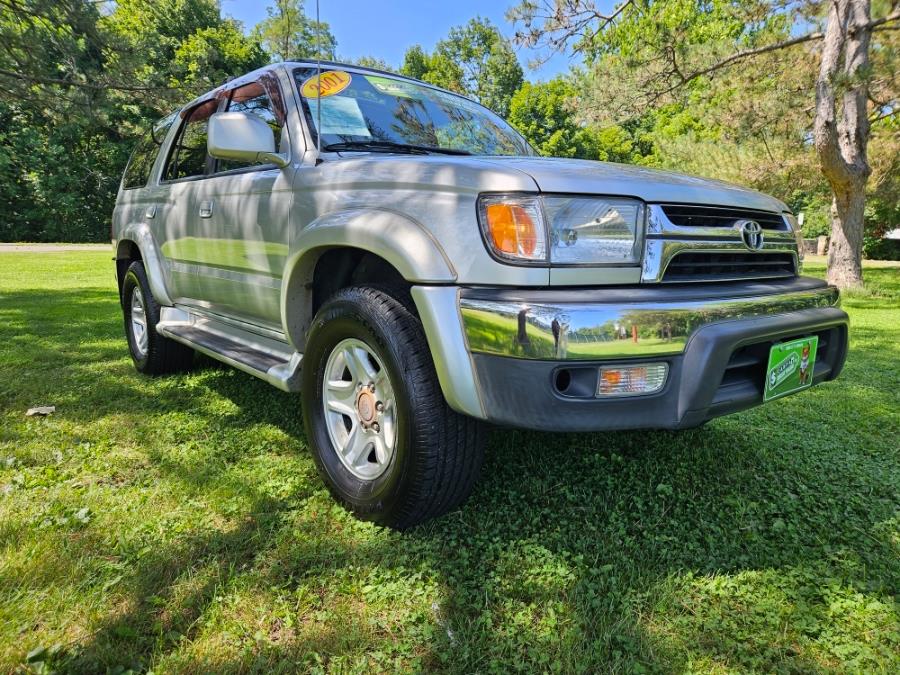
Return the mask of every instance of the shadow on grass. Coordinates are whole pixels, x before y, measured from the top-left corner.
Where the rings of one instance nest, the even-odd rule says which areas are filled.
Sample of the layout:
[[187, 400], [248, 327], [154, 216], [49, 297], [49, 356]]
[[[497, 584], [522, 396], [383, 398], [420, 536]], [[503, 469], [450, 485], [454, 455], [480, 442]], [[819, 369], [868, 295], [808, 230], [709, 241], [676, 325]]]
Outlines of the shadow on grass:
[[[677, 671], [688, 669], [687, 646], [721, 665], [755, 659], [760, 669], [817, 670], [822, 664], [794, 642], [797, 633], [815, 635], [799, 624], [828, 625], [825, 584], [852, 588], [866, 599], [895, 593], [900, 581], [894, 544], [872, 534], [893, 515], [898, 486], [873, 444], [880, 437], [862, 438], [859, 420], [869, 417], [868, 425], [897, 424], [872, 413], [885, 408], [885, 391], [897, 391], [896, 346], [856, 349], [842, 381], [752, 412], [717, 422], [700, 431], [568, 435], [496, 431], [491, 438], [482, 481], [468, 504], [460, 511], [401, 535], [383, 531], [361, 545], [325, 516], [306, 513], [301, 506], [309, 491], [279, 500], [227, 472], [242, 456], [234, 450], [207, 467], [150, 452], [148, 459], [163, 478], [183, 486], [186, 497], [215, 489], [240, 495], [247, 506], [221, 529], [186, 534], [170, 547], [153, 550], [135, 560], [118, 587], [121, 601], [81, 644], [58, 658], [61, 669], [75, 671], [129, 664], [143, 669], [196, 637], [219, 592], [252, 568], [260, 595], [273, 586], [295, 592], [313, 573], [320, 579], [354, 568], [407, 569], [411, 558], [439, 578], [444, 598], [432, 617], [434, 628], [424, 667], [461, 672], [502, 668], [586, 670], [630, 670], [636, 661], [654, 669]], [[131, 374], [115, 298], [99, 290], [53, 293], [21, 292], [0, 297], [0, 377], [0, 407], [23, 406], [12, 377], [47, 378], [46, 392], [67, 403], [66, 417], [82, 425], [109, 414], [179, 413], [198, 416], [206, 426], [242, 429], [269, 424], [305, 447], [298, 400], [248, 376], [203, 359], [199, 375], [172, 377], [145, 396], [148, 381]], [[236, 672], [295, 664], [311, 650], [333, 655], [360, 646], [338, 626], [326, 623], [284, 647], [266, 641], [236, 660], [197, 655], [184, 670]], [[741, 595], [758, 581], [757, 574], [783, 576], [778, 598]], [[191, 406], [192, 390], [210, 391], [232, 403], [230, 413]], [[96, 554], [99, 535], [86, 532], [75, 545], [83, 556]], [[705, 576], [732, 580], [721, 590], [696, 581]], [[811, 606], [802, 617], [789, 614], [799, 600]], [[875, 344], [880, 333], [867, 327], [861, 341]], [[880, 305], [876, 299], [855, 299], [854, 303]]]

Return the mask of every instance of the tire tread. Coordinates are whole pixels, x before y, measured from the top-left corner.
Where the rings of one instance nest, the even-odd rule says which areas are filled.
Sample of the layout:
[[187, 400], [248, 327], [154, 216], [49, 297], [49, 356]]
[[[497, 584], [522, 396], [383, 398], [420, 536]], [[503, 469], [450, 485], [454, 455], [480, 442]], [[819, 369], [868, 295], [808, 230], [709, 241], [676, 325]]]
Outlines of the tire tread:
[[391, 336], [399, 352], [404, 355], [404, 375], [409, 392], [412, 421], [412, 443], [416, 457], [416, 470], [406, 494], [400, 494], [398, 504], [390, 510], [387, 520], [375, 519], [397, 529], [405, 529], [453, 510], [467, 499], [478, 479], [482, 463], [486, 435], [484, 423], [452, 411], [443, 396], [424, 331], [408, 292], [402, 287], [356, 286], [340, 290], [323, 306], [323, 310], [334, 303], [347, 303], [366, 306], [383, 326], [390, 327]]

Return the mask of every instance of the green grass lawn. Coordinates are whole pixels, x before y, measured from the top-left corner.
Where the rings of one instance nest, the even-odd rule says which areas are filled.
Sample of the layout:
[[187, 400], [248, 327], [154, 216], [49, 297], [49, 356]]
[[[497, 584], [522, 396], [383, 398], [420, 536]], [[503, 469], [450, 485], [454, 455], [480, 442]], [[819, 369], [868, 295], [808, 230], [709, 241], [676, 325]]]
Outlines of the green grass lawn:
[[[900, 266], [868, 268], [869, 290], [844, 301], [853, 323], [850, 358], [841, 380], [692, 431], [563, 435], [495, 431], [490, 441], [482, 482], [464, 509], [402, 535], [357, 521], [334, 505], [313, 469], [296, 398], [240, 372], [206, 361], [192, 374], [152, 380], [136, 374], [126, 353], [109, 252], [25, 253], [0, 253], [0, 672], [152, 670], [156, 672], [351, 672], [433, 670], [463, 673], [520, 671], [605, 672], [899, 672], [900, 668]], [[25, 418], [27, 407], [56, 405], [49, 418]]]

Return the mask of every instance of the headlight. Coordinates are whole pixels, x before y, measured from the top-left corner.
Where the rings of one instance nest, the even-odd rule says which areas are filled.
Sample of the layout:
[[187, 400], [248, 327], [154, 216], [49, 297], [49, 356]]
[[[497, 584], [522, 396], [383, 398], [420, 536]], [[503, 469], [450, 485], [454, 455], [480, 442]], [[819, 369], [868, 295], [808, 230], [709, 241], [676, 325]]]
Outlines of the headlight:
[[634, 264], [640, 262], [644, 227], [644, 207], [641, 201], [623, 198], [567, 197], [546, 197], [543, 202], [549, 225], [551, 248], [551, 263], [563, 264]]
[[794, 234], [797, 246], [798, 259], [802, 263], [804, 256], [804, 244], [801, 229], [796, 217], [792, 214], [784, 211], [782, 214], [784, 218], [788, 223], [791, 229]]
[[635, 199], [608, 197], [514, 195], [485, 195], [479, 199], [479, 220], [486, 244], [497, 257], [525, 264], [586, 265], [607, 264], [634, 265], [640, 262], [643, 242], [645, 211], [643, 203]]

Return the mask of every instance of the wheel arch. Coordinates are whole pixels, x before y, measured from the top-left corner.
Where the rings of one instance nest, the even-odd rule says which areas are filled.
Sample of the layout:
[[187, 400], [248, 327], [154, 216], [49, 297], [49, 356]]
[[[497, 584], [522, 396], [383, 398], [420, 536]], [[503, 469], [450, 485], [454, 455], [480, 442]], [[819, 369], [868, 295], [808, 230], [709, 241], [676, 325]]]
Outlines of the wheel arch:
[[148, 225], [144, 223], [136, 223], [123, 229], [116, 243], [116, 257], [117, 271], [123, 264], [125, 268], [119, 280], [121, 292], [121, 281], [128, 266], [135, 260], [139, 260], [143, 263], [151, 291], [160, 305], [172, 305], [173, 303], [165, 284], [164, 261]]
[[328, 273], [338, 277], [330, 286], [332, 292], [346, 286], [348, 280], [354, 283], [380, 283], [402, 281], [410, 284], [439, 284], [454, 283], [457, 275], [446, 255], [435, 239], [423, 226], [400, 214], [385, 210], [367, 209], [354, 209], [330, 215], [304, 229], [295, 241], [286, 263], [281, 292], [282, 321], [285, 334], [297, 350], [302, 352], [305, 346], [306, 334], [322, 298], [322, 286], [316, 284], [324, 277], [320, 265], [338, 260], [367, 261], [371, 269], [361, 276], [338, 266], [327, 267]]

